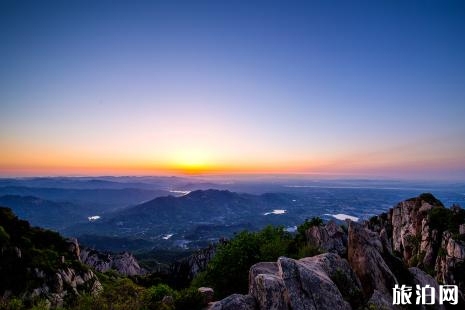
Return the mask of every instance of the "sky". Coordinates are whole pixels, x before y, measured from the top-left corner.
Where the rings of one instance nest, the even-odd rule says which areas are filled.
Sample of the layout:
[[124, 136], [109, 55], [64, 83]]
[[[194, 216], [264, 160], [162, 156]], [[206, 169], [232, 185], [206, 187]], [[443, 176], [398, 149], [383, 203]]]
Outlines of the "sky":
[[283, 173], [437, 179], [465, 179], [465, 1], [130, 1], [4, 1], [0, 3], [0, 176], [209, 174], [220, 173]]

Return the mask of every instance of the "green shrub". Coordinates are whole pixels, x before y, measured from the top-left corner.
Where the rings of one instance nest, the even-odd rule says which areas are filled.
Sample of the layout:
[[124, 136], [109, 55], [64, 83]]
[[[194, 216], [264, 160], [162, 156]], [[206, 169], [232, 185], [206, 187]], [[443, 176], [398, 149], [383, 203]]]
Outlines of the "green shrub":
[[0, 297], [0, 309], [5, 310], [21, 310], [25, 308], [25, 307], [21, 299], [17, 298], [5, 299], [7, 300], [5, 300]]
[[203, 296], [194, 288], [190, 288], [179, 291], [175, 299], [175, 309], [178, 310], [199, 310], [203, 308]]
[[2, 245], [7, 244], [10, 239], [10, 238], [9, 234], [5, 231], [4, 227], [0, 225], [0, 245]]
[[301, 245], [302, 245], [307, 242], [306, 241], [306, 231], [310, 228], [316, 226], [321, 226], [323, 225], [323, 221], [321, 218], [317, 217], [313, 217], [310, 219], [306, 219], [304, 223], [303, 223], [297, 227], [297, 234], [295, 238], [296, 242]]
[[321, 254], [323, 253], [320, 248], [310, 245], [304, 245], [298, 249], [297, 259], [298, 258], [310, 257]]
[[166, 296], [173, 296], [174, 298], [175, 292], [172, 288], [165, 284], [158, 284], [158, 285], [148, 288], [147, 291], [148, 298], [151, 303], [155, 303], [160, 301]]
[[433, 208], [429, 211], [428, 217], [430, 224], [430, 229], [436, 229], [440, 232], [449, 231], [453, 234], [459, 234], [459, 225], [465, 223], [465, 211], [457, 206], [453, 206], [453, 208], [451, 209], [437, 207]]
[[268, 226], [260, 231], [255, 233], [244, 231], [238, 234], [228, 242], [219, 246], [215, 255], [208, 265], [206, 272], [194, 280], [195, 286], [213, 286], [218, 299], [233, 293], [247, 293], [248, 289], [248, 273], [251, 266], [256, 263], [263, 261], [276, 261], [279, 256], [286, 256], [292, 254], [290, 250], [293, 240], [292, 236], [281, 227], [276, 227]]

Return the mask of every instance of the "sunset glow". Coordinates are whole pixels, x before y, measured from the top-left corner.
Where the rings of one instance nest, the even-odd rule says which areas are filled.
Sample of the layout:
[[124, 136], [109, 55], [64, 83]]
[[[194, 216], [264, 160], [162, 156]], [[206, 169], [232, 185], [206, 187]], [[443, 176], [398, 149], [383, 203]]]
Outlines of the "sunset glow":
[[276, 3], [247, 4], [240, 2], [206, 1], [195, 5], [189, 1], [176, 5], [169, 2], [143, 1], [133, 7], [123, 1], [93, 3], [92, 10], [79, 2], [69, 6], [59, 2], [23, 3], [9, 1], [0, 3], [0, 36], [3, 42], [0, 55], [0, 176], [82, 175], [231, 174], [314, 174], [414, 178], [465, 178], [465, 20], [464, 2], [426, 3], [419, 1], [395, 3], [390, 1], [350, 3], [342, 1], [336, 5], [315, 1], [292, 4]]

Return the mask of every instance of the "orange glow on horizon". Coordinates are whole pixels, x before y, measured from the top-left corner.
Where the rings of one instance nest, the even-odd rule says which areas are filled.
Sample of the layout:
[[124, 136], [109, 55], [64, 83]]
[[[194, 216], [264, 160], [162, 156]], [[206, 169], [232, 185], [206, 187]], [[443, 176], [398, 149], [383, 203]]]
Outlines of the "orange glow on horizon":
[[38, 147], [32, 152], [23, 152], [21, 148], [6, 148], [0, 163], [0, 177], [43, 176], [130, 175], [166, 175], [186, 175], [190, 176], [223, 174], [228, 175], [301, 174], [358, 175], [363, 174], [379, 176], [407, 172], [437, 171], [444, 169], [452, 171], [457, 167], [465, 167], [465, 160], [452, 157], [448, 158], [444, 156], [439, 158], [433, 156], [419, 160], [410, 154], [398, 153], [350, 154], [330, 157], [326, 155], [288, 158], [274, 154], [275, 158], [266, 154], [235, 155], [228, 158], [219, 153], [209, 152], [208, 148], [198, 149], [194, 147], [186, 149], [178, 149], [170, 153], [161, 153], [157, 155], [153, 150], [147, 150], [146, 154], [98, 152], [57, 149], [42, 147]]

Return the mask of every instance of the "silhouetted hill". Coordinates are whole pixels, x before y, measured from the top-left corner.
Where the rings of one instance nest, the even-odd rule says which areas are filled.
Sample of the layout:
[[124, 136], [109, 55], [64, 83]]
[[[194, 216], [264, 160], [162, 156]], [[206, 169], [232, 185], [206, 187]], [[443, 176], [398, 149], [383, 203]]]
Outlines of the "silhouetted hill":
[[96, 293], [103, 288], [93, 272], [79, 262], [79, 249], [74, 242], [63, 239], [58, 233], [43, 229], [30, 226], [28, 222], [17, 218], [9, 208], [0, 207], [0, 296], [21, 296], [23, 300], [32, 304], [36, 298], [44, 298], [49, 300], [53, 306], [61, 306], [68, 299], [75, 297], [80, 293]]
[[82, 234], [114, 236], [130, 236], [150, 240], [160, 247], [168, 247], [172, 246], [181, 247], [194, 246], [198, 243], [203, 246], [223, 236], [231, 236], [236, 232], [246, 229], [255, 230], [269, 224], [289, 225], [301, 221], [299, 212], [284, 213], [277, 215], [272, 213], [274, 209], [285, 210], [296, 205], [292, 195], [284, 194], [270, 194], [256, 195], [236, 193], [225, 190], [215, 190], [211, 189], [194, 191], [184, 196], [178, 197], [171, 196], [159, 197], [145, 203], [118, 211], [98, 221], [75, 226], [65, 232], [78, 236]]
[[60, 230], [74, 223], [86, 221], [87, 219], [84, 212], [79, 212], [79, 207], [73, 204], [65, 202], [59, 203], [31, 196], [6, 195], [4, 196], [0, 196], [0, 204], [10, 208], [21, 218], [28, 220], [32, 224], [38, 226], [55, 230]]
[[0, 195], [9, 195], [32, 196], [57, 202], [70, 202], [78, 205], [82, 208], [86, 208], [86, 212], [90, 212], [87, 216], [113, 210], [117, 208], [126, 207], [132, 205], [140, 204], [141, 202], [149, 200], [155, 197], [168, 195], [169, 191], [159, 190], [153, 190], [134, 188], [111, 189], [105, 188], [93, 188], [89, 189], [71, 188], [32, 187], [18, 186], [7, 186], [5, 187], [0, 187]]

